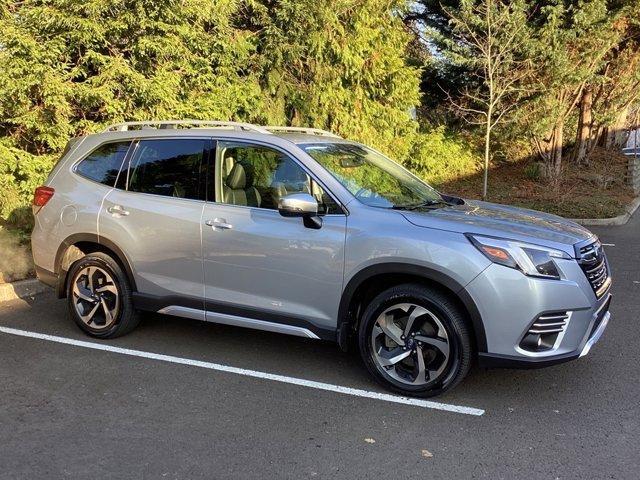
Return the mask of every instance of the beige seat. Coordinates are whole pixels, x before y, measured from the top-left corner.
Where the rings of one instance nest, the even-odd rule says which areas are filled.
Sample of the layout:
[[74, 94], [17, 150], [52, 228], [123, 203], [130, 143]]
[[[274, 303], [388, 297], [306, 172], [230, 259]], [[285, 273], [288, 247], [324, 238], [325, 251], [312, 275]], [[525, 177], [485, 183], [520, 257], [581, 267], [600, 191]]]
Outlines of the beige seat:
[[253, 185], [253, 174], [252, 167], [242, 162], [236, 162], [225, 180], [224, 197], [224, 202], [229, 204], [245, 206], [260, 207], [261, 203], [261, 197], [258, 191]]

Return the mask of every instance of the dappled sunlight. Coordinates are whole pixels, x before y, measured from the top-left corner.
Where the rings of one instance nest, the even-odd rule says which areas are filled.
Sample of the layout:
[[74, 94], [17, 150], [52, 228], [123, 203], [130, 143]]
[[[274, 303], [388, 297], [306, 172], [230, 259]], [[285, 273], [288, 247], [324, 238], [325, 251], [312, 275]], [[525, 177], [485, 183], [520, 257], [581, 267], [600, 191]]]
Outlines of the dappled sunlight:
[[[565, 164], [562, 179], [555, 184], [544, 177], [540, 164], [528, 159], [515, 162], [497, 162], [490, 168], [489, 175], [488, 201], [509, 204], [548, 212], [571, 218], [586, 218], [611, 217], [621, 214], [634, 196], [633, 191], [627, 181], [628, 158], [621, 154], [596, 148], [593, 153], [588, 165]], [[482, 198], [482, 172], [476, 174], [465, 176], [436, 186], [443, 193], [474, 199]]]

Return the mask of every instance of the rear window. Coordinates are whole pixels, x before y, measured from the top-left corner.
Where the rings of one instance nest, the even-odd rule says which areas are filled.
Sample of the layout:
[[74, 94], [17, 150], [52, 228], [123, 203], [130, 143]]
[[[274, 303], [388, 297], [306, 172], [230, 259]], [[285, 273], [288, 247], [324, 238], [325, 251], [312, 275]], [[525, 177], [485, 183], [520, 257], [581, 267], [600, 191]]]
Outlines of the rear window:
[[110, 186], [114, 186], [117, 176], [130, 145], [131, 141], [117, 142], [104, 144], [96, 149], [80, 162], [76, 168], [76, 172], [84, 177], [102, 184]]
[[155, 139], [153, 140], [141, 140], [130, 160], [128, 191], [189, 199], [200, 200], [205, 200], [206, 180], [204, 154], [209, 141], [201, 139]]

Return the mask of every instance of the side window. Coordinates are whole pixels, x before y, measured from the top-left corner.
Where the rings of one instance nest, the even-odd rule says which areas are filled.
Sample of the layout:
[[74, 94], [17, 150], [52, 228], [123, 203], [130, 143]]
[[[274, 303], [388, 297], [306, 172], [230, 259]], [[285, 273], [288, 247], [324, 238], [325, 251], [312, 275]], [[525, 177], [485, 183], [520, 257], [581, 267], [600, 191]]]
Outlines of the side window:
[[140, 141], [129, 163], [128, 180], [128, 191], [189, 199], [204, 200], [205, 194], [206, 164], [203, 160], [208, 141], [201, 139], [155, 139]]
[[319, 201], [319, 213], [340, 213], [340, 209], [333, 199], [292, 159], [282, 152], [264, 146], [227, 142], [218, 142], [218, 162], [220, 174], [222, 202], [229, 204], [272, 209], [277, 209], [278, 201], [281, 197], [295, 193], [308, 193], [312, 195]]
[[122, 164], [130, 145], [131, 141], [117, 142], [104, 144], [96, 149], [77, 165], [76, 172], [82, 176], [92, 180], [109, 186], [113, 186], [115, 182]]

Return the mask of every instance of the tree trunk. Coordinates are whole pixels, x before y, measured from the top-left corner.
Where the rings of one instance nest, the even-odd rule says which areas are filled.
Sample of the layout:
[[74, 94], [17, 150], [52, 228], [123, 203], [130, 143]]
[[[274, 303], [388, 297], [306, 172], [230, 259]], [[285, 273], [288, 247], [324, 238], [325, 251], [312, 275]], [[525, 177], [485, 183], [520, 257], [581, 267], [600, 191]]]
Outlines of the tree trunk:
[[556, 183], [559, 179], [561, 174], [563, 151], [563, 131], [564, 123], [560, 122], [554, 126], [549, 143], [549, 172], [552, 179]]
[[607, 127], [607, 131], [605, 143], [605, 148], [608, 150], [618, 150], [622, 149], [626, 141], [627, 135], [626, 124], [628, 113], [628, 109], [624, 109], [617, 117], [613, 125]]
[[574, 151], [574, 161], [579, 164], [583, 164], [587, 163], [589, 154], [591, 150], [590, 145], [592, 141], [591, 135], [592, 133], [592, 88], [588, 85], [584, 91], [581, 101], [578, 122], [578, 126]]
[[491, 125], [491, 116], [488, 116], [486, 127], [485, 136], [484, 168], [483, 189], [483, 194], [482, 196], [483, 200], [487, 200], [488, 188], [488, 171], [489, 167], [490, 147]]

